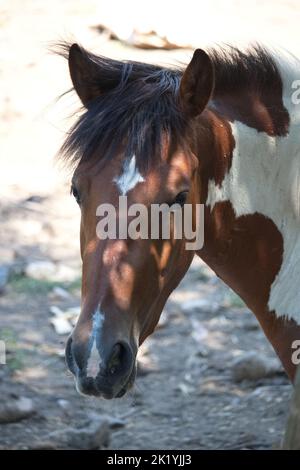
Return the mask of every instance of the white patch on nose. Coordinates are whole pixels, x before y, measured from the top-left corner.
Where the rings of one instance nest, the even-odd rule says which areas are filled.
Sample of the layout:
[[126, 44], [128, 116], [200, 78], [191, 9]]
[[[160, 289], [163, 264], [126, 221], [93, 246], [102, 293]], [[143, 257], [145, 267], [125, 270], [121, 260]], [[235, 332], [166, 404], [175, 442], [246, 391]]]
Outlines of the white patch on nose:
[[124, 196], [139, 183], [145, 181], [145, 180], [137, 168], [136, 163], [136, 158], [134, 154], [125, 164], [123, 168], [123, 173], [118, 177], [114, 178], [114, 179], [122, 196]]
[[101, 311], [97, 310], [93, 316], [93, 322], [90, 340], [91, 342], [91, 347], [89, 356], [87, 360], [87, 376], [92, 377], [96, 377], [99, 371], [101, 359], [100, 354], [97, 348], [97, 337], [99, 337], [104, 319], [104, 315]]

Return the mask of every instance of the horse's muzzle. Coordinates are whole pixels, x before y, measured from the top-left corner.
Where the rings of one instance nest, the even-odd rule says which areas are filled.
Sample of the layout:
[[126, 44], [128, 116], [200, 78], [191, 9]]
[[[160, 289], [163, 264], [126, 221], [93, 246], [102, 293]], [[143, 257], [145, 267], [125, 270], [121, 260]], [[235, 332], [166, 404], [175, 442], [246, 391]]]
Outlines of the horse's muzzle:
[[115, 344], [98, 366], [98, 372], [93, 376], [89, 375], [87, 367], [87, 360], [84, 353], [84, 349], [75, 345], [71, 336], [67, 342], [65, 355], [67, 365], [69, 369], [75, 377], [77, 391], [82, 394], [100, 397], [107, 399], [118, 398], [122, 396], [130, 389], [134, 382], [136, 373], [136, 367], [135, 363], [136, 353], [134, 353], [131, 346], [126, 342], [119, 342]]

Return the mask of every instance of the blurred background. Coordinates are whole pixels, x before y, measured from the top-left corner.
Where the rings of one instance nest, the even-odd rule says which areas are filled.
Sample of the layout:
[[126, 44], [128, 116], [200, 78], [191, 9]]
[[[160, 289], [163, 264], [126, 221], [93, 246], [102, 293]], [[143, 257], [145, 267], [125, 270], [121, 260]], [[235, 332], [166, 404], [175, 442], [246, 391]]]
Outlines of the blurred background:
[[125, 399], [108, 402], [79, 396], [64, 363], [64, 345], [79, 312], [80, 295], [79, 211], [69, 192], [71, 175], [54, 161], [68, 129], [76, 117], [79, 101], [74, 94], [58, 99], [71, 85], [66, 61], [49, 52], [49, 46], [60, 39], [78, 42], [97, 53], [111, 57], [164, 64], [188, 63], [194, 48], [221, 43], [230, 43], [242, 46], [254, 40], [285, 47], [295, 53], [300, 53], [298, 34], [300, 19], [299, 2], [274, 0], [246, 1], [236, 0], [201, 2], [197, 1], [119, 0], [12, 0], [0, 2], [0, 339], [6, 347], [6, 364], [0, 364], [0, 449], [19, 448], [204, 449], [268, 449], [278, 445], [283, 433], [291, 390], [282, 368], [254, 318], [240, 299], [227, 288], [200, 260], [196, 260], [178, 289], [172, 294], [156, 331], [143, 347], [139, 356], [139, 372], [135, 388]]

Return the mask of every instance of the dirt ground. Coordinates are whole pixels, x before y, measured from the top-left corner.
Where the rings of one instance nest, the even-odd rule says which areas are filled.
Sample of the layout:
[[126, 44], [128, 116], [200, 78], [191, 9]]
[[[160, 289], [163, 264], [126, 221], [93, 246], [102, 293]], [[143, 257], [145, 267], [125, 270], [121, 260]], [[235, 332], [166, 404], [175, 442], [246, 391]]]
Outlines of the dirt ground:
[[[75, 390], [73, 379], [66, 369], [63, 354], [66, 335], [58, 335], [50, 322], [54, 305], [64, 311], [80, 304], [79, 210], [69, 194], [70, 175], [52, 162], [72, 118], [68, 118], [79, 104], [73, 96], [56, 102], [56, 97], [70, 87], [66, 63], [46, 51], [47, 44], [62, 37], [73, 37], [105, 55], [163, 62], [188, 59], [191, 51], [169, 52], [139, 51], [101, 37], [92, 26], [101, 21], [95, 16], [95, 2], [73, 1], [12, 1], [0, 5], [0, 70], [1, 90], [0, 103], [0, 265], [11, 267], [9, 282], [0, 296], [0, 339], [7, 343], [7, 365], [0, 365], [0, 405], [12, 402], [19, 396], [32, 399], [36, 413], [21, 421], [0, 425], [0, 449], [37, 448], [53, 431], [84, 426], [95, 414], [118, 418], [119, 424], [112, 429], [108, 449], [269, 449], [277, 446], [283, 435], [292, 388], [280, 366], [270, 377], [266, 375], [257, 380], [235, 381], [233, 375], [235, 360], [251, 350], [267, 361], [275, 360], [275, 354], [265, 338], [255, 318], [243, 304], [200, 260], [196, 260], [179, 287], [171, 296], [164, 311], [161, 324], [143, 347], [139, 355], [140, 370], [135, 387], [128, 396], [111, 402], [79, 396]], [[58, 280], [34, 280], [23, 274], [29, 263], [39, 260], [52, 261], [64, 273]], [[63, 287], [69, 294], [64, 300], [55, 296], [56, 286]], [[295, 3], [287, 2], [291, 9]]]

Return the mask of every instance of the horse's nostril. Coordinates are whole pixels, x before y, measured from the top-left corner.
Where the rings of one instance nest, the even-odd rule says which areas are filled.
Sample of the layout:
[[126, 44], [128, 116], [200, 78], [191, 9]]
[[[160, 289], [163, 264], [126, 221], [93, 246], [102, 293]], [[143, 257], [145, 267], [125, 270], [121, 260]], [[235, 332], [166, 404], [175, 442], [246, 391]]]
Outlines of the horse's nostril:
[[116, 344], [113, 349], [113, 351], [109, 360], [108, 365], [108, 369], [109, 373], [113, 375], [117, 370], [120, 364], [121, 357], [121, 346], [120, 344]]
[[121, 343], [117, 343], [114, 347], [112, 353], [108, 362], [108, 366], [107, 369], [109, 373], [109, 374], [114, 375], [122, 371], [127, 368], [130, 362], [132, 354], [130, 348], [126, 345]]

